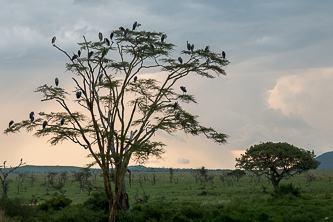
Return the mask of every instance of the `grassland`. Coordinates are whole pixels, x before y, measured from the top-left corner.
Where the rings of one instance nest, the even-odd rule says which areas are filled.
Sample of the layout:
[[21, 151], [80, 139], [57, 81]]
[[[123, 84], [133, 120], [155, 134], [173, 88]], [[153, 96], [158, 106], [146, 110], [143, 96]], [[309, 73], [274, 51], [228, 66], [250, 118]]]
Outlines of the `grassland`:
[[[333, 181], [331, 182], [333, 170], [312, 170], [305, 174], [301, 174], [280, 183], [285, 184], [291, 184], [300, 189], [301, 194], [298, 198], [292, 195], [280, 196], [273, 196], [273, 189], [268, 179], [262, 177], [258, 182], [258, 178], [252, 178], [250, 171], [237, 182], [222, 171], [209, 171], [208, 175], [215, 178], [208, 180], [196, 180], [192, 172], [174, 172], [173, 183], [170, 182], [170, 174], [166, 172], [132, 173], [131, 186], [127, 176], [127, 192], [129, 196], [133, 214], [145, 221], [168, 221], [177, 220], [169, 214], [180, 214], [182, 210], [194, 214], [186, 217], [190, 221], [205, 221], [212, 217], [216, 221], [333, 221]], [[8, 194], [9, 198], [21, 197], [28, 204], [33, 197], [40, 197], [39, 203], [62, 194], [54, 189], [46, 192], [46, 188], [40, 185], [45, 181], [46, 175], [36, 175], [37, 179], [32, 186], [27, 180], [22, 184], [18, 194], [18, 175], [12, 175], [8, 177], [13, 181], [10, 185]], [[65, 187], [65, 196], [73, 200], [72, 205], [83, 203], [89, 198], [88, 191], [79, 188], [79, 182], [72, 182], [72, 175], [68, 173], [68, 180]], [[96, 187], [103, 187], [102, 179], [97, 173], [89, 179]], [[154, 175], [156, 180], [154, 185]], [[196, 209], [192, 213], [191, 209]], [[208, 216], [207, 211], [211, 211]]]

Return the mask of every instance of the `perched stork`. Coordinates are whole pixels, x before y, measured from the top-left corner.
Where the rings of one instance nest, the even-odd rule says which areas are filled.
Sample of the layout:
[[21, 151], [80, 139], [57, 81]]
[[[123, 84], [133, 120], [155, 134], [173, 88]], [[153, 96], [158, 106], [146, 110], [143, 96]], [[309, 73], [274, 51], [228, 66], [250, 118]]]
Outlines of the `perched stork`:
[[81, 55], [81, 51], [79, 49], [78, 51], [77, 54], [78, 52], [78, 57], [82, 56]]
[[178, 102], [179, 101], [175, 102], [173, 106], [175, 110], [179, 105], [178, 104]]
[[34, 111], [30, 112], [29, 117], [31, 121], [31, 124], [34, 120], [34, 112], [32, 112]]
[[88, 54], [88, 59], [93, 55], [93, 51], [90, 51]]
[[79, 92], [76, 92], [76, 97], [78, 100], [81, 96], [81, 91], [77, 91]]
[[187, 92], [186, 87], [182, 86], [180, 86], [180, 89], [184, 92], [182, 93], [186, 93]]
[[191, 46], [189, 42], [187, 40], [187, 48], [190, 52], [191, 49]]
[[133, 25], [132, 30], [133, 32], [135, 30], [138, 24], [136, 20]]
[[138, 77], [136, 76], [134, 76], [134, 83], [137, 81]]
[[107, 46], [110, 46], [110, 41], [106, 38], [104, 38], [104, 42], [105, 42]]
[[122, 27], [119, 27], [119, 30], [124, 31], [125, 31], [124, 27], [120, 26]]
[[55, 85], [58, 86], [59, 84], [59, 79], [57, 78], [55, 78]]
[[14, 121], [12, 119], [9, 123], [9, 127], [11, 127], [14, 123]]
[[110, 37], [111, 41], [114, 35], [113, 31], [112, 33], [111, 31]]
[[99, 40], [102, 41], [103, 41], [103, 35], [100, 31], [98, 35], [99, 36]]
[[183, 62], [183, 61], [181, 57], [178, 57], [178, 61], [180, 62], [181, 65]]
[[55, 35], [52, 39], [52, 44], [54, 44], [56, 40], [56, 36]]
[[192, 44], [191, 46], [191, 50], [193, 53], [194, 49], [194, 44]]
[[207, 46], [205, 48], [205, 53], [208, 53], [210, 48], [211, 47]]
[[43, 128], [44, 130], [47, 124], [47, 121], [44, 121], [43, 124]]
[[74, 54], [71, 59], [71, 61], [73, 61], [78, 58], [78, 55]]
[[164, 34], [162, 34], [161, 39], [162, 44], [163, 43], [167, 36]]
[[63, 125], [65, 121], [64, 117], [63, 119], [62, 117], [60, 124]]
[[126, 30], [124, 32], [124, 36], [125, 38], [128, 33], [129, 29], [127, 27]]
[[222, 58], [225, 59], [226, 58], [226, 54], [223, 50], [222, 52]]

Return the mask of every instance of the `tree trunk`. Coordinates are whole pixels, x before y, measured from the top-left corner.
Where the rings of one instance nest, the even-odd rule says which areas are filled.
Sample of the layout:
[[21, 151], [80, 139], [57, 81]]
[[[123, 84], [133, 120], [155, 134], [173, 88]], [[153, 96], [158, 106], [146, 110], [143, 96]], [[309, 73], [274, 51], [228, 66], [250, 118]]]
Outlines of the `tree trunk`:
[[120, 197], [119, 204], [121, 211], [128, 213], [130, 213], [130, 208], [128, 196], [126, 192], [126, 184], [124, 179], [122, 186], [121, 194]]
[[273, 175], [271, 175], [271, 181], [273, 186], [275, 190], [279, 190], [280, 188], [279, 189], [279, 184], [280, 180], [277, 180], [275, 176]]
[[2, 196], [2, 198], [7, 198], [8, 196], [7, 192], [8, 194], [8, 182], [6, 181], [4, 181], [2, 187], [3, 191]]
[[114, 201], [112, 200], [116, 199], [116, 194], [113, 193], [111, 183], [110, 174], [107, 169], [103, 169], [103, 173], [104, 187], [106, 195], [108, 200], [109, 210], [109, 222], [115, 222], [118, 215], [119, 210], [120, 209], [115, 206], [114, 205]]

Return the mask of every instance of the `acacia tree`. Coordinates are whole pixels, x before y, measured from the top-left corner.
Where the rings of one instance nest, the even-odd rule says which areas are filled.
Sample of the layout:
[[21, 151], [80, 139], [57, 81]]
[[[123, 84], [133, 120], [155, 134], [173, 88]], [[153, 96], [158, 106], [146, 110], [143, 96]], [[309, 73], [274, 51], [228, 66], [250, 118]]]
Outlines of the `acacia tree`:
[[[49, 141], [51, 145], [55, 145], [65, 140], [70, 140], [88, 150], [96, 163], [102, 169], [105, 189], [109, 204], [110, 216], [110, 221], [115, 221], [119, 211], [120, 199], [127, 195], [124, 191], [124, 180], [128, 165], [131, 159], [138, 162], [143, 163], [151, 156], [160, 157], [164, 152], [164, 143], [152, 139], [156, 131], [164, 131], [172, 135], [179, 130], [191, 135], [197, 135], [202, 134], [216, 142], [222, 144], [226, 142], [227, 135], [219, 133], [212, 128], [201, 125], [198, 121], [198, 116], [190, 114], [181, 105], [185, 103], [196, 103], [195, 97], [186, 93], [186, 88], [182, 88], [182, 92], [173, 88], [179, 80], [194, 74], [213, 79], [217, 75], [226, 75], [224, 68], [229, 62], [223, 53], [211, 52], [208, 45], [205, 49], [194, 49], [194, 45], [180, 52], [182, 56], [170, 54], [176, 49], [174, 44], [166, 42], [166, 34], [161, 32], [135, 31], [121, 28], [112, 32], [109, 39], [103, 37], [102, 32], [98, 35], [100, 41], [88, 41], [83, 35], [83, 42], [79, 43], [80, 49], [77, 54], [71, 55], [55, 44], [55, 36], [52, 40], [53, 46], [67, 56], [69, 61], [66, 65], [67, 70], [74, 74], [72, 78], [75, 84], [74, 95], [57, 86], [44, 85], [37, 88], [36, 92], [41, 92], [44, 96], [43, 101], [56, 101], [63, 108], [64, 112], [39, 113], [39, 117], [13, 124], [4, 133], [16, 132], [23, 128], [29, 131], [36, 130], [34, 135], [38, 137], [51, 136]], [[115, 174], [114, 185], [110, 182], [110, 164], [115, 165]], [[75, 112], [68, 102], [68, 96], [81, 107]], [[158, 71], [158, 78], [164, 80], [158, 81], [145, 75], [149, 72]], [[56, 85], [60, 82], [57, 78]]]
[[0, 171], [2, 175], [0, 175], [1, 186], [2, 192], [2, 198], [7, 198], [8, 196], [8, 191], [9, 183], [12, 182], [11, 180], [7, 178], [10, 173], [11, 173], [20, 167], [26, 164], [22, 162], [22, 159], [21, 159], [19, 164], [18, 165], [14, 167], [6, 168], [6, 161], [4, 161], [3, 166], [0, 166]]
[[313, 151], [311, 152], [284, 142], [275, 143], [271, 142], [266, 142], [255, 145], [246, 150], [245, 154], [241, 154], [241, 158], [236, 158], [236, 167], [242, 168], [246, 170], [250, 170], [259, 176], [260, 175], [266, 175], [271, 182], [275, 190], [279, 190], [279, 184], [282, 179], [287, 179], [295, 175], [306, 171], [312, 169], [316, 169], [319, 165], [321, 163], [315, 160], [315, 155]]

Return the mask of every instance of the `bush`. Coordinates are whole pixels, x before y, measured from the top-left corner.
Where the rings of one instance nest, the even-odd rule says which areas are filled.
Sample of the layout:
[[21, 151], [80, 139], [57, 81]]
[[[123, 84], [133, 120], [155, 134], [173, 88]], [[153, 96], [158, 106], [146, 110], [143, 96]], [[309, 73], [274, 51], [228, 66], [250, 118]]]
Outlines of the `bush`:
[[272, 196], [279, 196], [288, 195], [292, 195], [296, 197], [299, 197], [300, 195], [300, 188], [298, 188], [292, 185], [292, 183], [285, 185], [281, 185], [279, 190], [274, 190], [274, 194], [273, 192]]
[[104, 190], [102, 191], [103, 190], [96, 192], [92, 193], [91, 197], [84, 202], [83, 204], [84, 206], [89, 208], [95, 211], [102, 210], [106, 213], [109, 212], [108, 201]]
[[30, 216], [34, 213], [32, 209], [27, 205], [24, 204], [21, 199], [17, 198], [13, 199], [5, 198], [1, 198], [0, 201], [0, 209], [5, 212], [5, 216], [7, 217], [14, 218], [14, 217], [18, 219], [19, 221], [26, 222], [30, 221]]
[[85, 207], [81, 204], [77, 204], [75, 205], [71, 205], [58, 211], [48, 211], [50, 212], [40, 211], [38, 214], [38, 218], [37, 216], [36, 221], [41, 222], [108, 222], [108, 214], [106, 214], [102, 211], [101, 210], [97, 211], [94, 211], [86, 207]]
[[53, 198], [49, 200], [48, 200], [43, 203], [39, 205], [38, 206], [39, 209], [43, 211], [47, 211], [52, 209], [57, 211], [68, 206], [69, 206], [72, 201], [72, 200], [64, 196], [58, 196], [60, 197]]

